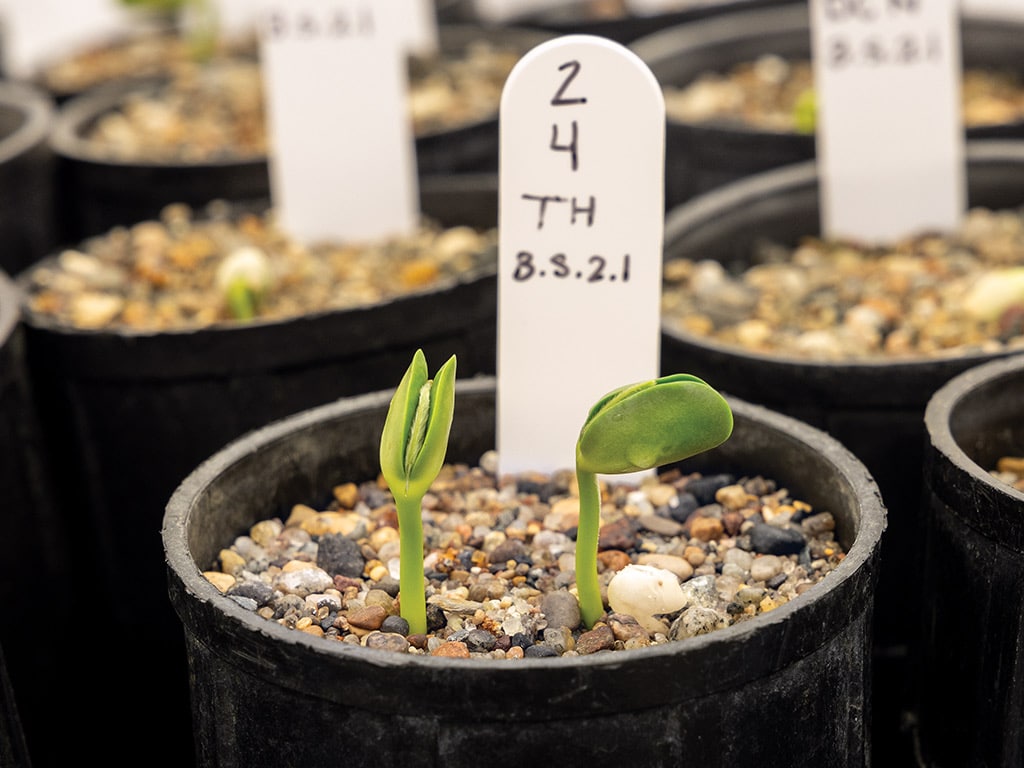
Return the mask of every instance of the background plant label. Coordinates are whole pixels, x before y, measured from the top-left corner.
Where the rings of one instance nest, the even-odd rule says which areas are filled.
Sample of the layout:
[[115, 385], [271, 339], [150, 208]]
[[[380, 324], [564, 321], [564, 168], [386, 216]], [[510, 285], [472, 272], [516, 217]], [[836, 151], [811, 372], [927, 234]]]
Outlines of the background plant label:
[[664, 216], [664, 103], [660, 86], [646, 65], [625, 47], [602, 37], [570, 34], [544, 43], [529, 51], [512, 70], [503, 90], [500, 108], [499, 210], [498, 399], [497, 447], [503, 472], [574, 468], [576, 441], [591, 406], [611, 389], [659, 376], [661, 278]]
[[278, 0], [264, 4], [261, 29], [261, 56], [266, 92], [268, 128], [272, 146], [269, 163], [272, 201], [283, 227], [293, 236], [304, 241], [367, 239], [414, 231], [420, 222], [414, 140], [408, 106], [407, 50], [414, 37], [408, 25], [397, 20], [399, 7], [408, 10], [409, 0]]
[[965, 209], [965, 140], [960, 101], [961, 70], [958, 3], [954, 0], [810, 0], [812, 40], [817, 111], [817, 154], [821, 185], [823, 234], [832, 237], [852, 236], [867, 242], [883, 242], [929, 229], [948, 231], [957, 228]]
[[131, 15], [127, 9], [112, 0], [0, 0], [0, 20], [2, 24], [2, 53], [4, 70], [8, 76], [27, 79], [36, 76], [40, 67], [83, 46], [90, 45], [123, 33], [130, 27]]

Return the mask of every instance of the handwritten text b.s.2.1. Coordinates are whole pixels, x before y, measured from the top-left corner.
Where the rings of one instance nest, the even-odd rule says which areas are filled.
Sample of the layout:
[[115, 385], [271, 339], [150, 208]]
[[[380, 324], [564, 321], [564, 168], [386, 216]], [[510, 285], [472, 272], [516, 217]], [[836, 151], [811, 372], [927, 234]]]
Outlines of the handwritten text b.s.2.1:
[[320, 13], [305, 11], [294, 12], [289, 9], [268, 8], [265, 12], [264, 20], [268, 39], [274, 41], [289, 39], [304, 40], [372, 38], [376, 30], [376, 21], [372, 4], [368, 3], [362, 6], [345, 8], [333, 8], [327, 7]]
[[557, 253], [549, 257], [544, 261], [528, 251], [520, 250], [516, 255], [516, 263], [511, 277], [518, 282], [547, 278], [578, 280], [590, 283], [613, 282], [628, 282], [630, 277], [630, 254], [625, 254], [620, 259], [610, 258], [595, 254], [584, 259], [572, 260], [564, 253]]

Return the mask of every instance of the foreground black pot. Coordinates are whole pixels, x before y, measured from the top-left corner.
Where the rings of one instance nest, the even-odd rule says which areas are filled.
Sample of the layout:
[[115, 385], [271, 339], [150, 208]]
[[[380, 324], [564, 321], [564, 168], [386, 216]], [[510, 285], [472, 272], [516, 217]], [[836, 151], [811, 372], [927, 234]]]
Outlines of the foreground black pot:
[[[708, 19], [658, 31], [634, 41], [629, 47], [643, 59], [663, 86], [685, 87], [705, 72], [724, 72], [738, 64], [770, 53], [789, 59], [809, 60], [811, 49], [808, 4], [790, 2], [777, 7], [742, 9]], [[670, 208], [700, 193], [757, 172], [815, 158], [815, 135], [784, 131], [773, 131], [721, 121], [689, 122], [669, 116], [666, 128], [666, 205]], [[1024, 32], [1024, 24], [975, 12], [961, 16], [962, 67], [986, 67], [1024, 74], [1024, 65], [1019, 55], [1019, 42]], [[1024, 136], [1024, 120], [1011, 123], [967, 128], [968, 139], [1014, 138]]]
[[[878, 483], [891, 516], [884, 548], [877, 599], [874, 643], [877, 653], [876, 708], [880, 730], [900, 740], [900, 709], [910, 706], [909, 657], [916, 632], [919, 591], [921, 475], [924, 439], [923, 414], [928, 399], [947, 379], [996, 355], [977, 354], [933, 360], [897, 361], [824, 362], [755, 353], [663, 326], [662, 370], [685, 370], [713, 381], [724, 392], [757, 402], [820, 427], [849, 447], [865, 464]], [[669, 213], [666, 223], [665, 257], [713, 258], [738, 269], [748, 265], [759, 240], [794, 246], [802, 236], [820, 234], [819, 183], [814, 161], [764, 173], [699, 196]], [[972, 142], [968, 150], [969, 204], [1002, 208], [1019, 206], [1024, 198], [1024, 144], [1016, 142]]]
[[[29, 312], [25, 320], [28, 358], [48, 450], [59, 480], [64, 526], [77, 543], [73, 551], [76, 581], [90, 586], [70, 595], [79, 610], [103, 616], [103, 625], [117, 630], [113, 637], [98, 632], [82, 639], [94, 657], [110, 663], [76, 666], [75, 674], [86, 677], [77, 695], [87, 696], [92, 684], [122, 691], [120, 718], [150, 737], [165, 739], [187, 759], [191, 754], [184, 651], [178, 622], [166, 599], [166, 577], [158, 532], [165, 504], [177, 484], [202, 460], [234, 438], [271, 421], [342, 396], [375, 390], [400, 379], [416, 347], [437, 360], [458, 353], [461, 376], [495, 372], [497, 274], [486, 271], [388, 302], [282, 320], [173, 332], [88, 331], [61, 325]], [[424, 209], [445, 225], [495, 226], [498, 190], [493, 176], [443, 178], [422, 187]], [[148, 688], [173, 704], [178, 718], [157, 719], [131, 702], [138, 679], [134, 664], [146, 670]], [[82, 701], [80, 718], [112, 716]]]
[[41, 91], [25, 84], [4, 81], [0, 83], [0, 239], [3, 243], [0, 253], [0, 269], [11, 276], [45, 254], [56, 242], [55, 230], [54, 156], [47, 142], [56, 116], [53, 102]]
[[976, 765], [1007, 766], [1024, 764], [1024, 627], [1021, 608], [1024, 603], [1024, 494], [988, 474], [1002, 456], [1024, 456], [1024, 354], [978, 366], [955, 377], [933, 395], [924, 414], [927, 431], [924, 479], [928, 495], [924, 512], [927, 531], [921, 652], [918, 674], [919, 729], [922, 752], [930, 766]]
[[[270, 199], [270, 179], [267, 157], [184, 163], [113, 160], [97, 150], [83, 137], [99, 118], [117, 107], [128, 94], [157, 89], [160, 79], [141, 82], [135, 80], [110, 85], [69, 100], [57, 113], [50, 142], [56, 155], [61, 193], [60, 206], [63, 241], [73, 242], [115, 227], [157, 217], [161, 209], [169, 203], [185, 203], [197, 208], [215, 199], [252, 203]], [[498, 143], [497, 103], [492, 116], [448, 130], [425, 133], [416, 137], [416, 157], [419, 176], [497, 171]], [[442, 25], [439, 29], [440, 50], [453, 53], [465, 51], [474, 41], [489, 41], [496, 45], [521, 47], [524, 52], [551, 37], [550, 33], [529, 29], [492, 29], [469, 25]]]
[[[864, 766], [869, 747], [871, 598], [885, 513], [872, 480], [859, 462], [827, 435], [777, 414], [732, 399], [736, 429], [726, 444], [683, 465], [686, 471], [763, 472], [837, 517], [838, 538], [849, 553], [837, 570], [798, 599], [750, 621], [692, 639], [642, 649], [563, 658], [511, 660], [456, 660], [383, 652], [315, 638], [266, 621], [218, 592], [200, 573], [233, 538], [257, 521], [286, 512], [297, 500], [323, 498], [338, 481], [374, 479], [379, 471], [379, 438], [392, 391], [381, 391], [307, 411], [242, 438], [206, 461], [181, 484], [168, 504], [162, 535], [168, 564], [170, 596], [187, 636], [199, 765], [259, 767], [318, 760], [339, 753], [359, 766], [400, 760], [404, 766], [478, 766], [484, 753], [490, 766], [522, 766], [543, 758], [560, 764], [670, 766], [685, 762], [709, 766], [770, 764]], [[448, 460], [473, 463], [494, 445], [495, 383], [490, 377], [458, 383]], [[786, 719], [786, 728], [765, 713], [766, 702]]]

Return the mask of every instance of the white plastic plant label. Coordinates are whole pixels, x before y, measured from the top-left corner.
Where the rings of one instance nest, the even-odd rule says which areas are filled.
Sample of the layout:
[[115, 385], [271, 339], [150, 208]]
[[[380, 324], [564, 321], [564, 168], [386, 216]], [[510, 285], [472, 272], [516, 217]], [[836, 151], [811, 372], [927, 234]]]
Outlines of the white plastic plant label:
[[277, 0], [264, 4], [260, 38], [271, 146], [269, 157], [272, 201], [283, 227], [294, 237], [308, 242], [368, 239], [414, 231], [419, 222], [418, 189], [414, 140], [408, 108], [407, 55], [411, 31], [393, 17], [396, 4], [371, 0]]
[[2, 23], [2, 47], [4, 68], [9, 76], [17, 78], [34, 78], [38, 73], [39, 68], [74, 51], [126, 33], [131, 29], [132, 15], [127, 8], [110, 0], [0, 0], [0, 19]]
[[954, 0], [810, 0], [817, 122], [817, 152], [821, 184], [822, 233], [832, 237], [854, 237], [865, 242], [884, 242], [926, 230], [950, 231], [958, 226], [966, 206], [965, 177], [965, 142], [960, 99], [961, 70], [958, 3]]
[[500, 107], [499, 279], [497, 384], [498, 404], [497, 445], [502, 472], [549, 471], [574, 467], [576, 442], [591, 405], [613, 388], [659, 376], [661, 278], [664, 216], [664, 103], [660, 86], [646, 65], [624, 46], [598, 36], [569, 35], [540, 44], [518, 62], [505, 84]]

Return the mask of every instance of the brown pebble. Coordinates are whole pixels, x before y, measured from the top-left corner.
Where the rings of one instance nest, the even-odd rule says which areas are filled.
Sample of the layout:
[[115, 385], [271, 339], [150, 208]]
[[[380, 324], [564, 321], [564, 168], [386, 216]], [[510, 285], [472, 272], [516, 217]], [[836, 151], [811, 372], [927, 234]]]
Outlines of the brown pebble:
[[381, 605], [371, 605], [350, 612], [347, 616], [347, 620], [350, 626], [361, 629], [378, 630], [388, 615], [388, 611]]
[[745, 519], [741, 512], [734, 510], [725, 510], [722, 516], [722, 524], [725, 531], [729, 536], [734, 536], [738, 535]]
[[438, 646], [430, 655], [435, 656], [453, 658], [470, 658], [470, 653], [466, 644], [460, 641], [450, 641]]
[[358, 486], [353, 482], [349, 482], [333, 487], [332, 492], [334, 497], [344, 509], [353, 510], [360, 497]]
[[703, 564], [706, 558], [706, 553], [698, 546], [689, 545], [684, 548], [683, 556], [690, 564], [696, 568]]
[[576, 651], [581, 655], [591, 654], [599, 651], [611, 649], [614, 645], [615, 641], [615, 636], [611, 627], [606, 624], [602, 624], [597, 626], [593, 629], [581, 634], [576, 643]]
[[632, 521], [625, 517], [601, 527], [599, 535], [599, 549], [604, 550], [616, 549], [627, 550], [633, 548], [635, 541], [635, 533]]
[[724, 527], [722, 521], [711, 517], [694, 517], [690, 525], [690, 537], [706, 542], [721, 538], [724, 532]]
[[621, 570], [631, 563], [630, 555], [620, 550], [606, 550], [598, 553], [597, 557], [601, 571], [607, 571], [616, 572]]

